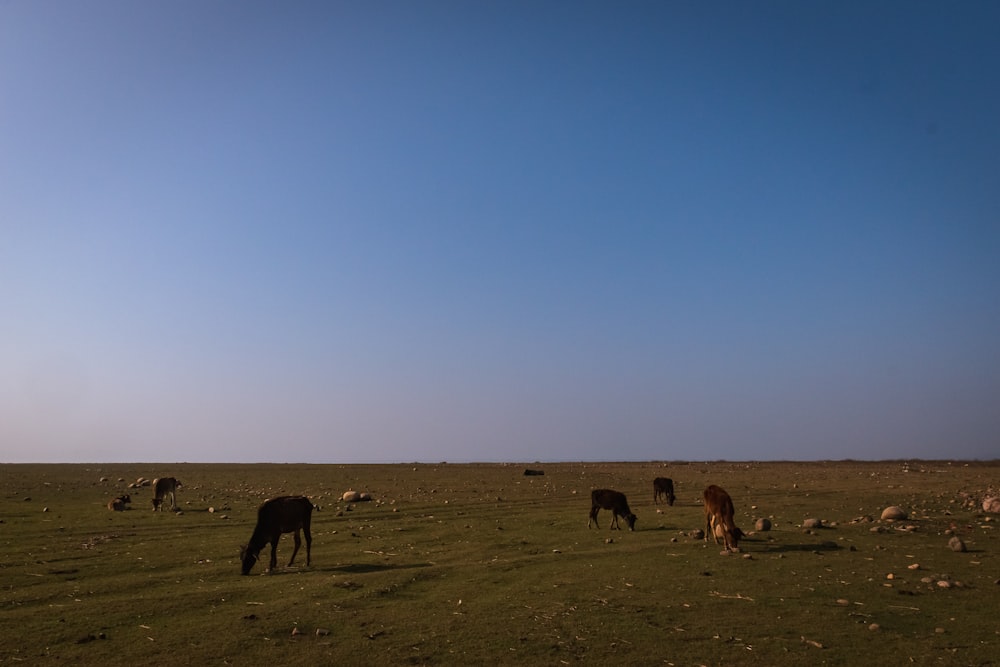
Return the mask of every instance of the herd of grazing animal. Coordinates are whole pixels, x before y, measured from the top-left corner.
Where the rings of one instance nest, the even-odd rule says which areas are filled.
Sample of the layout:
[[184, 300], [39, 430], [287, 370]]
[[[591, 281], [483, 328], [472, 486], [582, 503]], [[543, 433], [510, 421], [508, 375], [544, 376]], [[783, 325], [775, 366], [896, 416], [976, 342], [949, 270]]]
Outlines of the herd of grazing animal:
[[[282, 534], [293, 533], [294, 546], [288, 566], [292, 565], [301, 546], [301, 533], [306, 539], [306, 566], [311, 565], [311, 518], [313, 510], [317, 509], [306, 496], [280, 496], [266, 501], [258, 507], [256, 526], [247, 544], [240, 547], [241, 573], [248, 575], [260, 557], [260, 553], [267, 544], [271, 545], [269, 572], [277, 567], [277, 546]], [[713, 538], [717, 545], [721, 539], [726, 551], [738, 551], [739, 539], [745, 535], [735, 524], [733, 500], [724, 489], [714, 484], [707, 487], [702, 494], [706, 525], [704, 539]], [[624, 520], [630, 531], [634, 531], [637, 517], [630, 509], [626, 495], [614, 489], [592, 489], [588, 528], [593, 524], [599, 528], [597, 517], [601, 509], [609, 510], [612, 514], [610, 529], [621, 529], [620, 518]], [[173, 477], [156, 478], [152, 483], [153, 491], [152, 507], [154, 511], [161, 511], [168, 500], [171, 511], [177, 511], [176, 494], [182, 483]], [[658, 477], [653, 480], [654, 505], [662, 498], [672, 507], [676, 499], [673, 482], [670, 478]], [[129, 494], [111, 498], [106, 507], [113, 511], [124, 511], [131, 502]]]
[[[738, 545], [740, 538], [744, 536], [743, 531], [735, 525], [733, 502], [728, 492], [713, 483], [704, 490], [702, 497], [706, 521], [705, 541], [712, 537], [718, 545], [721, 539], [726, 552], [734, 552], [739, 550]], [[629, 507], [626, 496], [621, 492], [609, 489], [594, 489], [591, 494], [591, 507], [588, 523], [588, 529], [592, 524], [600, 528], [596, 518], [601, 509], [611, 510], [612, 514], [611, 529], [620, 529], [619, 517], [624, 518], [630, 530], [634, 530], [636, 517]], [[662, 477], [658, 477], [653, 480], [654, 505], [662, 496], [672, 507], [676, 498], [672, 479]]]

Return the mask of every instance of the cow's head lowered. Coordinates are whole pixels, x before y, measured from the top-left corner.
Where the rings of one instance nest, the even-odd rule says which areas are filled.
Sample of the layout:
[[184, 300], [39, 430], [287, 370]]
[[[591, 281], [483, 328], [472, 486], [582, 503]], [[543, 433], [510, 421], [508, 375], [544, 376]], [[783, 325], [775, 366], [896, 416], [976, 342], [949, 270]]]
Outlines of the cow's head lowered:
[[259, 557], [259, 550], [255, 551], [244, 545], [239, 549], [242, 566], [242, 575], [248, 575], [256, 563]]

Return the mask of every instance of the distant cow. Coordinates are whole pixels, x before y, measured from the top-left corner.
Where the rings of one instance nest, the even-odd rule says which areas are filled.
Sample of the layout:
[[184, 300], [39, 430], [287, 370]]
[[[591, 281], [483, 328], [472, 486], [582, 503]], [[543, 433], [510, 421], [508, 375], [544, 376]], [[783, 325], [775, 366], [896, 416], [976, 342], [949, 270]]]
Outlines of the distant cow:
[[658, 499], [662, 494], [666, 499], [668, 504], [672, 506], [675, 500], [674, 487], [672, 480], [668, 478], [658, 477], [653, 480], [654, 498], [654, 504], [658, 503]]
[[247, 545], [240, 549], [243, 576], [249, 574], [259, 557], [260, 552], [267, 543], [271, 543], [270, 572], [276, 568], [276, 548], [282, 533], [294, 532], [294, 548], [288, 566], [292, 565], [301, 544], [300, 530], [304, 533], [307, 552], [307, 565], [311, 565], [311, 534], [310, 530], [311, 516], [314, 507], [308, 498], [301, 496], [283, 496], [266, 501], [259, 507], [257, 524]]
[[715, 485], [709, 485], [703, 493], [706, 522], [705, 541], [712, 535], [717, 545], [721, 536], [727, 551], [738, 551], [738, 542], [743, 533], [734, 523], [734, 508], [730, 495], [723, 489]]
[[154, 496], [152, 502], [154, 511], [162, 511], [162, 506], [165, 499], [169, 496], [171, 510], [176, 510], [176, 489], [183, 485], [179, 481], [172, 477], [154, 479], [152, 484]]
[[123, 511], [127, 509], [126, 505], [131, 503], [130, 495], [126, 494], [112, 499], [107, 504], [108, 509], [114, 511]]
[[636, 516], [631, 512], [625, 495], [617, 491], [606, 489], [597, 489], [592, 491], [592, 505], [589, 516], [588, 529], [593, 524], [599, 528], [597, 516], [600, 509], [612, 510], [613, 516], [610, 529], [620, 529], [619, 517], [623, 517], [626, 521], [630, 530], [634, 530]]

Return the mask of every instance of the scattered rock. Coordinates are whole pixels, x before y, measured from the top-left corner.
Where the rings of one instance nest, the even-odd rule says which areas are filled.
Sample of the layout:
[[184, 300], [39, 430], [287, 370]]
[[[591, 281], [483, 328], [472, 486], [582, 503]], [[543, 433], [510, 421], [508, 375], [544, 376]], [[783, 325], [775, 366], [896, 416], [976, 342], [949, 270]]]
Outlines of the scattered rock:
[[291, 636], [298, 636], [302, 634], [297, 627], [294, 627], [292, 631], [291, 632]]
[[704, 539], [705, 535], [704, 531], [700, 529], [690, 532], [689, 535], [692, 539], [700, 540]]
[[770, 531], [772, 527], [772, 524], [770, 520], [766, 518], [761, 518], [756, 520], [755, 527], [756, 531]]
[[803, 521], [802, 527], [808, 529], [815, 529], [823, 527], [823, 523], [821, 519], [813, 518], [808, 518]]
[[950, 581], [946, 580], [941, 580], [937, 581], [937, 587], [947, 589], [952, 587], [952, 583]]
[[906, 520], [908, 517], [905, 511], [898, 506], [889, 506], [884, 509], [881, 515], [881, 520]]
[[342, 502], [357, 502], [360, 498], [361, 493], [351, 490], [345, 492], [342, 496]]
[[317, 628], [315, 632], [316, 636], [326, 636], [330, 634], [330, 630], [323, 628]]
[[867, 628], [871, 631], [877, 631], [880, 629], [880, 625], [876, 623], [871, 623]]
[[953, 551], [958, 552], [966, 552], [967, 548], [964, 542], [960, 538], [956, 536], [952, 536], [948, 543], [949, 548]]
[[846, 599], [838, 599], [837, 601], [836, 599], [836, 604], [840, 606], [849, 606], [850, 602]]
[[1000, 513], [1000, 497], [988, 497], [983, 500], [982, 508], [984, 512], [993, 513]]
[[908, 569], [913, 570], [918, 570], [920, 569], [920, 565], [918, 563], [914, 563], [910, 565], [909, 564]]

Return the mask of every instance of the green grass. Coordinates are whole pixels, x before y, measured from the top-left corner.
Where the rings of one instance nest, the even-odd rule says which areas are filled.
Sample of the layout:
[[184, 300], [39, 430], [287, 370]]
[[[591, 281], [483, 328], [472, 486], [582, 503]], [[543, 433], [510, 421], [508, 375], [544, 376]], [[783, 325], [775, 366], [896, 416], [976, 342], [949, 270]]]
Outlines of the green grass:
[[[318, 465], [0, 465], [0, 663], [131, 665], [167, 656], [183, 664], [494, 664], [855, 665], [859, 664], [996, 665], [1000, 635], [996, 612], [1000, 566], [996, 522], [968, 504], [1000, 480], [1000, 463], [897, 462], [767, 463], [533, 463], [545, 476], [523, 477], [523, 466], [494, 464]], [[264, 576], [269, 546], [251, 576], [239, 576], [238, 547], [249, 539], [261, 500], [285, 493], [306, 493], [323, 509], [313, 515], [313, 563], [306, 568], [304, 549], [290, 569], [291, 536], [280, 541], [277, 572]], [[742, 554], [727, 555], [688, 534], [705, 526], [698, 495], [710, 482], [726, 487], [735, 501], [738, 525], [750, 532], [757, 517], [770, 517], [775, 527], [742, 542]], [[136, 477], [178, 476], [181, 514], [151, 512], [149, 487], [132, 491], [134, 510], [112, 514], [104, 504]], [[635, 532], [608, 530], [610, 514], [600, 512], [601, 529], [586, 529], [590, 488], [613, 487], [626, 493], [638, 518]], [[679, 496], [674, 508], [652, 503], [652, 478], [672, 476]], [[892, 525], [878, 521], [882, 508], [892, 503], [907, 509], [911, 520]], [[375, 502], [344, 506], [338, 497], [348, 489], [372, 492]], [[949, 550], [945, 530], [955, 530], [969, 545], [966, 554]], [[822, 518], [828, 527], [807, 532], [799, 526], [806, 517]], [[960, 584], [946, 589], [936, 585], [941, 577]]]

